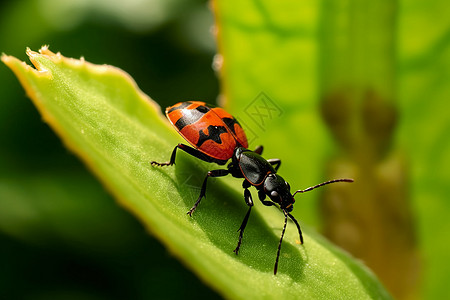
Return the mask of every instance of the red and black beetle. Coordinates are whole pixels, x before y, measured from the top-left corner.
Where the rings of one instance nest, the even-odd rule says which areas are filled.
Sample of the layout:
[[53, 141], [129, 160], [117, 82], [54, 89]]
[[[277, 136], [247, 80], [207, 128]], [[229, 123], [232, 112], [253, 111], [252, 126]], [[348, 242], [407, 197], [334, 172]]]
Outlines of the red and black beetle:
[[181, 143], [175, 146], [169, 162], [161, 163], [152, 160], [151, 165], [162, 166], [169, 166], [175, 164], [176, 150], [180, 149], [197, 158], [207, 162], [213, 162], [223, 166], [231, 157], [231, 161], [225, 169], [210, 170], [203, 182], [199, 196], [194, 205], [187, 213], [191, 216], [206, 193], [207, 178], [212, 177], [219, 177], [229, 175], [238, 178], [244, 178], [243, 184], [245, 201], [249, 208], [239, 229], [239, 237], [237, 247], [233, 250], [237, 255], [241, 245], [244, 230], [247, 224], [253, 204], [252, 197], [248, 187], [254, 186], [257, 190], [259, 198], [263, 205], [268, 206], [278, 205], [285, 215], [285, 221], [278, 247], [274, 270], [275, 275], [277, 271], [281, 245], [285, 231], [288, 217], [294, 222], [298, 230], [301, 244], [303, 244], [303, 238], [299, 223], [290, 213], [293, 209], [294, 197], [297, 193], [303, 193], [324, 185], [336, 182], [353, 182], [353, 179], [338, 179], [327, 181], [303, 190], [298, 190], [291, 194], [289, 185], [277, 172], [282, 160], [276, 159], [264, 159], [261, 155], [264, 147], [260, 146], [253, 151], [247, 149], [248, 145], [247, 139], [244, 131], [236, 119], [223, 109], [197, 101], [190, 101], [176, 104], [166, 109], [166, 114], [169, 120], [184, 139], [190, 143], [192, 147]]

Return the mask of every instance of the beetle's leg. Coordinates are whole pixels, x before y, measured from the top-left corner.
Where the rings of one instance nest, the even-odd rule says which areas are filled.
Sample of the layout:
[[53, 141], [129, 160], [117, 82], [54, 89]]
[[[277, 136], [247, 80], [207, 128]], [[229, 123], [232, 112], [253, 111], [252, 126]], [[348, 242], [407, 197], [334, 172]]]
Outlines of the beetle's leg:
[[171, 156], [170, 160], [167, 162], [161, 163], [154, 161], [151, 162], [151, 165], [162, 166], [170, 166], [174, 164], [175, 164], [176, 153], [177, 149], [178, 149], [182, 150], [191, 155], [201, 160], [208, 162], [215, 162], [222, 165], [227, 161], [220, 161], [210, 157], [202, 152], [187, 145], [179, 143], [173, 150]]
[[263, 147], [264, 146], [261, 145], [257, 146], [257, 148], [253, 151], [256, 153], [260, 155], [261, 155], [263, 151]]
[[249, 208], [239, 229], [238, 228], [239, 236], [238, 243], [236, 248], [232, 251], [237, 255], [241, 245], [244, 231], [246, 226], [253, 206], [253, 202], [251, 194], [248, 188], [250, 187], [250, 183], [246, 180], [243, 182], [244, 194], [244, 198], [246, 203], [249, 207]]
[[268, 206], [274, 206], [275, 204], [271, 201], [269, 201], [265, 200], [266, 196], [265, 192], [263, 190], [259, 190], [258, 193], [259, 198], [263, 205]]
[[220, 169], [216, 170], [212, 170], [207, 173], [207, 176], [206, 176], [202, 185], [201, 191], [199, 196], [193, 207], [186, 213], [191, 216], [192, 216], [192, 214], [196, 209], [203, 197], [205, 197], [206, 191], [207, 179], [210, 177], [218, 177], [225, 176], [229, 174], [229, 170], [225, 169]]
[[281, 160], [276, 158], [272, 159], [268, 159], [267, 161], [273, 166], [274, 166], [275, 171], [279, 171], [278, 170], [281, 164]]

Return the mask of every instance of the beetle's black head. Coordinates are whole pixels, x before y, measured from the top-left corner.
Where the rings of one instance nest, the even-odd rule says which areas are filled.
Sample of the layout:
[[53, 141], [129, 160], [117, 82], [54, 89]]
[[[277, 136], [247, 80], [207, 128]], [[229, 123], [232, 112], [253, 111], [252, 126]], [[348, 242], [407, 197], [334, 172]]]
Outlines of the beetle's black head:
[[294, 198], [290, 192], [290, 185], [280, 176], [274, 173], [270, 173], [266, 178], [264, 182], [264, 190], [267, 196], [274, 202], [280, 205], [281, 209], [287, 212], [291, 212], [293, 209], [293, 205], [295, 201]]

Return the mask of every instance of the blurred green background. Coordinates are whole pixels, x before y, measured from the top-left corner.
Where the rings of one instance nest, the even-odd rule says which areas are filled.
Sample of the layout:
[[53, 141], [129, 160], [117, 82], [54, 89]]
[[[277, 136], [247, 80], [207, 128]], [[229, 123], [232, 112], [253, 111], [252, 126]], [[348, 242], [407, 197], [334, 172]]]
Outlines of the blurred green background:
[[[40, 117], [10, 70], [0, 65], [0, 251], [0, 298], [51, 299], [193, 298], [218, 296], [169, 255], [160, 244], [145, 232], [141, 225], [109, 197], [102, 187], [75, 157], [69, 153]], [[26, 61], [25, 48], [38, 49], [44, 44], [68, 57], [84, 57], [90, 62], [117, 66], [130, 74], [142, 90], [164, 107], [179, 101], [198, 99], [214, 103], [219, 93], [219, 83], [211, 65], [217, 48], [210, 30], [214, 20], [206, 1], [159, 0], [103, 1], [12, 0], [0, 2], [0, 51]], [[391, 78], [386, 79], [394, 97], [393, 103], [398, 115], [396, 127], [392, 134], [392, 146], [405, 157], [408, 199], [412, 213], [422, 271], [421, 286], [415, 291], [417, 298], [439, 299], [446, 295], [450, 269], [448, 249], [450, 203], [446, 198], [450, 191], [450, 103], [450, 34], [449, 7], [445, 1], [402, 1], [392, 4], [393, 11], [385, 13], [394, 17], [384, 30], [393, 30], [385, 35], [394, 39]], [[322, 34], [346, 18], [346, 12], [359, 9], [356, 2], [334, 1], [335, 6], [328, 6], [326, 1], [308, 1], [298, 13], [310, 27], [296, 28], [306, 45], [304, 49], [293, 49], [315, 70], [305, 69], [304, 78], [288, 78], [313, 90], [312, 85], [332, 86], [335, 79], [318, 59], [319, 54], [328, 65], [340, 60], [326, 57], [327, 48], [320, 50], [319, 44], [329, 46], [330, 54], [341, 39], [324, 39]], [[296, 179], [319, 178], [325, 164], [315, 148], [301, 149], [302, 157], [295, 162], [307, 169]], [[321, 93], [307, 91], [302, 94], [311, 100], [305, 106], [305, 119], [300, 122], [306, 126], [316, 125]], [[315, 227], [321, 227], [317, 212], [317, 201], [306, 200], [302, 204], [298, 219]], [[268, 149], [268, 141], [280, 132], [265, 133], [257, 132], [260, 141], [264, 143], [269, 154], [282, 153], [275, 142]], [[298, 165], [290, 163], [282, 166], [286, 173], [295, 173]], [[285, 161], [293, 161], [298, 151], [280, 154]], [[257, 19], [251, 10], [255, 7], [250, 4], [246, 11], [249, 20]], [[379, 56], [366, 58], [376, 70]], [[283, 119], [288, 119], [291, 108], [287, 105]], [[351, 60], [353, 53], [336, 53]], [[238, 99], [244, 95], [234, 95], [232, 90], [227, 96]], [[261, 78], [271, 79], [274, 74], [261, 74]], [[358, 31], [358, 19], [350, 27]], [[318, 144], [331, 145], [321, 137]], [[259, 62], [264, 68], [274, 62]], [[238, 39], [235, 44], [227, 47], [242, 47]], [[320, 129], [305, 127], [310, 131], [324, 132]], [[283, 16], [275, 15], [272, 20], [282, 20]], [[281, 79], [288, 88], [291, 81]], [[243, 86], [248, 83], [235, 76]], [[244, 40], [248, 32], [242, 27]], [[256, 96], [252, 91], [249, 102]], [[331, 153], [325, 148], [322, 155]]]

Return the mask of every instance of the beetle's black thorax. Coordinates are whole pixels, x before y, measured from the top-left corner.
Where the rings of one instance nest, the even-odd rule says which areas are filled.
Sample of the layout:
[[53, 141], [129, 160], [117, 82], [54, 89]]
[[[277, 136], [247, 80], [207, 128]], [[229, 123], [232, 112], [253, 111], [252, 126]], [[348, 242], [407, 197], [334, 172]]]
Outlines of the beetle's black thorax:
[[232, 158], [232, 162], [228, 166], [228, 168], [231, 172], [232, 176], [239, 178], [244, 178], [252, 185], [258, 187], [263, 183], [268, 174], [276, 173], [276, 172], [272, 165], [265, 159], [260, 155], [252, 151], [242, 147], [238, 147], [240, 148], [236, 148], [235, 152]]

